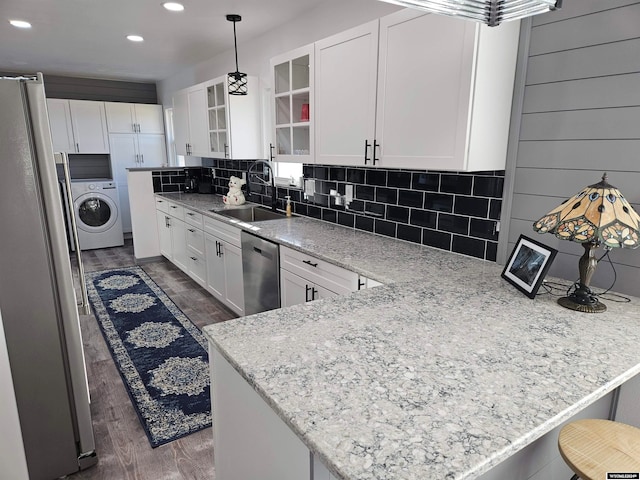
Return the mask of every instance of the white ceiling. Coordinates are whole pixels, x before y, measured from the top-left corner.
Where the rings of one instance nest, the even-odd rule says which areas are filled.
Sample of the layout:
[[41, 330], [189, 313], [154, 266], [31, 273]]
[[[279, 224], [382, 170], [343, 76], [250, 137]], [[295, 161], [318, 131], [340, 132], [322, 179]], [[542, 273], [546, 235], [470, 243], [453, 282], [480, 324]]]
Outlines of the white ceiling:
[[[177, 73], [180, 69], [197, 64], [233, 47], [233, 24], [226, 20], [226, 14], [235, 13], [242, 15], [242, 21], [236, 24], [240, 60], [242, 56], [241, 44], [287, 22], [319, 4], [324, 0], [184, 0], [185, 12], [169, 12], [161, 6], [162, 0], [0, 0], [0, 70], [25, 73], [39, 71], [50, 74], [141, 81], [158, 81]], [[26, 20], [32, 24], [32, 29], [17, 29], [7, 22], [12, 19]], [[133, 43], [125, 38], [129, 33], [144, 36], [145, 42]]]

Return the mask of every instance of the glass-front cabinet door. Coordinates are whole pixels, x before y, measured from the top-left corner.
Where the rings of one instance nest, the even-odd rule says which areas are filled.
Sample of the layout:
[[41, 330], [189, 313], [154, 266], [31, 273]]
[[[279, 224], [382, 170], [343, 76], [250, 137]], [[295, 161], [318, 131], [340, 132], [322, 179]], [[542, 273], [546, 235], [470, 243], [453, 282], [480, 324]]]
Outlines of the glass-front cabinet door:
[[275, 142], [273, 154], [276, 161], [288, 162], [313, 163], [314, 154], [313, 149], [314, 140], [313, 117], [314, 112], [313, 97], [313, 44], [279, 56], [272, 59], [274, 112]]
[[225, 91], [226, 77], [223, 77], [214, 81], [211, 85], [207, 86], [207, 104], [208, 122], [209, 144], [209, 153], [211, 157], [218, 158], [230, 158], [230, 148], [228, 138], [227, 96]]

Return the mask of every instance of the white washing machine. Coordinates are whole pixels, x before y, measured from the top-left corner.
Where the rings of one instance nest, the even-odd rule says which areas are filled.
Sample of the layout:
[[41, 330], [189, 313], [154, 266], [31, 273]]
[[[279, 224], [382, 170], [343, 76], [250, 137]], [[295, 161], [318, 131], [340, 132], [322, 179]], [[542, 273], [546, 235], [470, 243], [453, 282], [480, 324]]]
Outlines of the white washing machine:
[[124, 244], [122, 221], [119, 204], [118, 193], [115, 181], [73, 181], [71, 185], [73, 205], [78, 231], [78, 238], [81, 250], [85, 250], [120, 246]]

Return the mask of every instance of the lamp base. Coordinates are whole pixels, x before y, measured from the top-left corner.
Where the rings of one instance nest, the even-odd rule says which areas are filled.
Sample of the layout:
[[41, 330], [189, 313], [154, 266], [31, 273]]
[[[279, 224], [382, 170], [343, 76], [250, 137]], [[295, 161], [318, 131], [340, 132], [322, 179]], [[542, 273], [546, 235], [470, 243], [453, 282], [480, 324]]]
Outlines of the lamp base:
[[575, 311], [579, 311], [585, 313], [603, 313], [607, 308], [605, 304], [600, 302], [597, 298], [593, 297], [589, 300], [585, 302], [583, 298], [576, 296], [575, 293], [566, 297], [562, 297], [557, 300], [558, 304], [564, 307]]

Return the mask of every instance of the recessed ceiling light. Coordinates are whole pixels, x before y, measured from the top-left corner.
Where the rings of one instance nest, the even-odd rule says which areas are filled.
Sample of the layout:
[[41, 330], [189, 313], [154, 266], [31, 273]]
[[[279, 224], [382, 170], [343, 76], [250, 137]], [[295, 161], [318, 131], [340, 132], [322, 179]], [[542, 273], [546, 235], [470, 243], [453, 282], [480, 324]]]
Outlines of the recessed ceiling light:
[[184, 6], [182, 4], [175, 2], [166, 2], [162, 4], [165, 9], [176, 12], [184, 10]]
[[24, 29], [33, 27], [32, 26], [29, 22], [28, 22], [20, 20], [10, 20], [9, 23], [14, 26], [20, 28], [24, 28]]
[[128, 35], [126, 38], [131, 41], [136, 42], [141, 42], [145, 39], [141, 36], [137, 35]]

